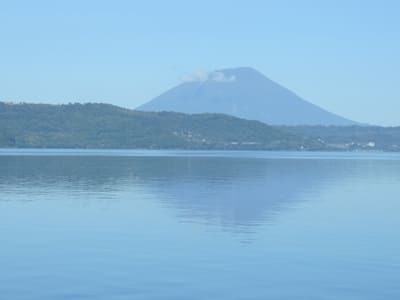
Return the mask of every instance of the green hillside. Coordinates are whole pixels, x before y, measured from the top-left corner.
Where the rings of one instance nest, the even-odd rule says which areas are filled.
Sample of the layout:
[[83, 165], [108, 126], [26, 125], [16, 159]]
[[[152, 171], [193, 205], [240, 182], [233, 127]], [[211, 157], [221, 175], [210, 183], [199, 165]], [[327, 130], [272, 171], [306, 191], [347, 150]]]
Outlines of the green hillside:
[[257, 121], [250, 121], [220, 114], [198, 114], [192, 115], [170, 112], [145, 112], [126, 109], [106, 104], [78, 104], [56, 105], [34, 104], [15, 104], [0, 102], [0, 147], [35, 148], [72, 148], [127, 149], [245, 149], [283, 150], [318, 149], [321, 145], [280, 129], [269, 126]]
[[0, 148], [70, 148], [115, 149], [199, 149], [266, 150], [312, 150], [347, 151], [400, 151], [400, 127], [354, 126], [270, 126], [258, 121], [251, 121], [221, 114], [187, 114], [171, 112], [148, 112], [126, 109], [107, 104], [78, 104], [56, 105], [34, 104], [16, 104], [0, 102]]
[[359, 126], [349, 126], [345, 127], [339, 126], [296, 126], [294, 127], [280, 127], [281, 130], [297, 135], [302, 136], [306, 139], [315, 140], [323, 144], [325, 149], [331, 150], [350, 151], [358, 150], [375, 151], [385, 151], [396, 152], [400, 151], [400, 127]]

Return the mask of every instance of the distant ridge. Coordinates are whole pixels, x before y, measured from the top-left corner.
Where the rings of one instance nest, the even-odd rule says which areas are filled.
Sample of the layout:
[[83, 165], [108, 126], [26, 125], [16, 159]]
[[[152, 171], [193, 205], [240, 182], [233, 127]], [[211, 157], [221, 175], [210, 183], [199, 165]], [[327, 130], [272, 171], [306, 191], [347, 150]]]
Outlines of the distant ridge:
[[278, 128], [272, 127], [257, 121], [251, 121], [220, 114], [204, 114], [190, 115], [173, 112], [145, 112], [126, 109], [107, 104], [94, 103], [88, 104], [51, 105], [43, 104], [11, 104], [0, 102], [0, 148], [72, 148], [113, 149], [178, 149], [259, 150], [297, 150], [312, 149], [323, 146], [317, 141], [309, 141], [301, 137]]
[[258, 121], [252, 121], [222, 114], [211, 113], [199, 114], [186, 114], [174, 112], [147, 112], [127, 109], [107, 104], [96, 103], [57, 105], [23, 103], [19, 104], [0, 102], [0, 148], [54, 148], [107, 149], [180, 149], [203, 150], [290, 150], [369, 151], [391, 151], [400, 152], [400, 127], [348, 126], [270, 126]]
[[239, 67], [241, 68], [225, 69], [219, 70], [191, 78], [177, 86], [167, 91], [146, 104], [139, 106], [137, 110], [150, 111], [170, 111], [186, 113], [221, 113], [251, 120], [257, 120], [272, 125], [331, 125], [342, 126], [357, 125], [357, 123], [327, 111], [303, 99], [284, 87], [272, 81], [256, 70], [248, 67]]

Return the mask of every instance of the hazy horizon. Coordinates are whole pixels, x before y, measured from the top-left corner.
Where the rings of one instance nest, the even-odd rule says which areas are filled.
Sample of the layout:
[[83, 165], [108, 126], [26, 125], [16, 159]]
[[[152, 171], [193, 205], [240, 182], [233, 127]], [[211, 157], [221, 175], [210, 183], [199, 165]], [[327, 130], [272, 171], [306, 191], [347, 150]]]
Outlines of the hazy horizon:
[[400, 5], [397, 1], [339, 1], [324, 3], [283, 1], [278, 3], [267, 1], [254, 1], [233, 5], [229, 1], [189, 3], [179, 1], [136, 3], [125, 1], [108, 2], [96, 1], [54, 3], [50, 1], [17, 1], [0, 4], [0, 32], [3, 42], [0, 50], [2, 71], [0, 101], [45, 103], [102, 102], [129, 108], [134, 108], [156, 97], [194, 74], [226, 68], [248, 66], [257, 69], [269, 78], [291, 90], [306, 100], [329, 111], [359, 122], [387, 126], [400, 125], [397, 114], [400, 108], [397, 71], [400, 66], [400, 38], [400, 22], [397, 17]]

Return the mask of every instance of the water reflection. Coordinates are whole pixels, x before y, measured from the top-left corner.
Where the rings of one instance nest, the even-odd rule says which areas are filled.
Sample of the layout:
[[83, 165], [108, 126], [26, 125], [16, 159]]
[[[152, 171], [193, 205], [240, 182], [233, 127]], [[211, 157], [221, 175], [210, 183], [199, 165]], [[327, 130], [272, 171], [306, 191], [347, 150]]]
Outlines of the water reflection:
[[[378, 299], [384, 290], [386, 299], [399, 299], [399, 258], [398, 227], [400, 160], [334, 159], [328, 155], [323, 159], [220, 157], [155, 157], [45, 156], [0, 156], [0, 294], [20, 299], [68, 299], [72, 298], [107, 299], [118, 297], [133, 299], [185, 299], [189, 298], [202, 299], [325, 299], [327, 294], [336, 299]], [[196, 223], [207, 223], [213, 226], [200, 226]], [[259, 226], [271, 222], [275, 226]]]
[[100, 200], [109, 197], [118, 198], [119, 192], [128, 190], [131, 200], [141, 196], [137, 191], [138, 186], [146, 193], [154, 196], [156, 200], [164, 206], [173, 209], [182, 221], [206, 222], [228, 227], [241, 226], [249, 226], [273, 220], [274, 216], [296, 205], [297, 202], [307, 200], [307, 193], [319, 192], [317, 187], [329, 182], [349, 175], [360, 167], [361, 162], [352, 161], [284, 159], [215, 158], [195, 157], [91, 157], [73, 156], [57, 157], [35, 156], [14, 157], [2, 156], [0, 160], [0, 191], [12, 190], [15, 194], [21, 188], [25, 194], [27, 189], [46, 191], [55, 190], [84, 191], [95, 193]]

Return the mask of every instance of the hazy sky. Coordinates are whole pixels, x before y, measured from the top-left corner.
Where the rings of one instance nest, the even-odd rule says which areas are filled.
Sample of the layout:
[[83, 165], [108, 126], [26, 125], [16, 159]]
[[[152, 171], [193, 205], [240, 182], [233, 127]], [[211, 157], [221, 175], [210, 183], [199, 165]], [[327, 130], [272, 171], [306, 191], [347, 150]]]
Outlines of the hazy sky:
[[36, 1], [0, 0], [0, 101], [61, 103], [70, 102], [106, 102], [132, 108], [149, 100], [178, 83], [187, 73], [239, 66], [252, 66], [270, 78], [294, 91], [307, 100], [331, 111], [358, 121], [386, 125], [400, 125], [400, 1], [338, 1], [303, 1], [299, 0], [285, 1], [220, 1], [170, 1], [98, 1]]

